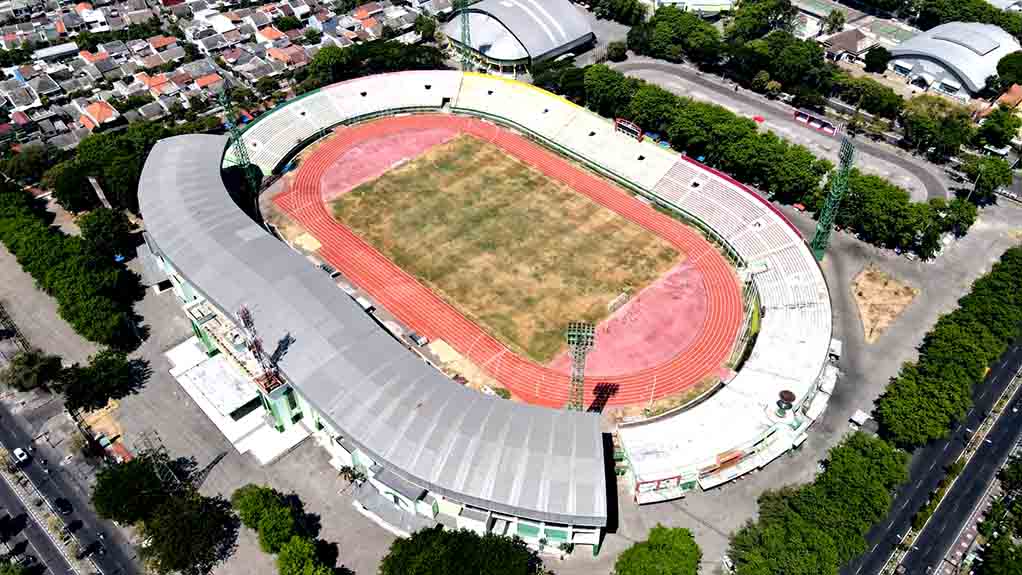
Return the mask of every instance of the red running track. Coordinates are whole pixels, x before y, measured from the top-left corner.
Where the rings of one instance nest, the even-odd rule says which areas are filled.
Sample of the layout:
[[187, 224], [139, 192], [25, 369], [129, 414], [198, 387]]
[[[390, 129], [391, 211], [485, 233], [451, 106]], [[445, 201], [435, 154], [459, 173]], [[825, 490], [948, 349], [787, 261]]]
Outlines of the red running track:
[[699, 269], [707, 289], [707, 313], [701, 331], [683, 351], [661, 364], [629, 374], [586, 378], [585, 403], [614, 406], [640, 404], [684, 391], [709, 376], [716, 375], [730, 354], [742, 320], [742, 302], [737, 278], [726, 260], [697, 232], [641, 202], [601, 178], [576, 167], [563, 158], [510, 131], [473, 118], [444, 115], [417, 115], [387, 118], [341, 130], [303, 161], [289, 189], [274, 198], [276, 204], [299, 222], [322, 243], [320, 255], [412, 329], [432, 339], [442, 339], [489, 374], [525, 402], [560, 408], [568, 401], [570, 377], [516, 354], [332, 217], [323, 199], [320, 187], [323, 176], [344, 153], [361, 142], [412, 130], [452, 128], [491, 142], [540, 171], [664, 238], [687, 256], [687, 261]]

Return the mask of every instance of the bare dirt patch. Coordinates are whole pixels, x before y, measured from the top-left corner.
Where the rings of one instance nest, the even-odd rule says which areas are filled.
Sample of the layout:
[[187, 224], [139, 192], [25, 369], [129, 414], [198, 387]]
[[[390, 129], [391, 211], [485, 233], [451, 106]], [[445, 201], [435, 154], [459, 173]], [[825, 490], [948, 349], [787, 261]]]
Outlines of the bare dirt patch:
[[864, 331], [865, 343], [874, 343], [887, 327], [893, 323], [919, 293], [918, 289], [894, 279], [888, 274], [870, 264], [854, 278], [852, 285], [853, 296], [857, 306]]
[[609, 315], [608, 304], [622, 293], [636, 293], [683, 259], [667, 241], [512, 157], [493, 144], [465, 135], [435, 147], [416, 159], [346, 193], [331, 203], [336, 218], [512, 349], [544, 364], [562, 349], [564, 328], [569, 321], [584, 320], [597, 323]]

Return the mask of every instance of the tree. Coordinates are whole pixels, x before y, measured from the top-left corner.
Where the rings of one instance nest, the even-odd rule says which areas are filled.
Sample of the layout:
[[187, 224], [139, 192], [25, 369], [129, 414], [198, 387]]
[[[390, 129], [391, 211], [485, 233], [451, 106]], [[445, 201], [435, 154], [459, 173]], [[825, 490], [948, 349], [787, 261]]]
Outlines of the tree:
[[7, 366], [0, 373], [0, 384], [21, 391], [29, 391], [35, 389], [47, 389], [49, 383], [55, 381], [59, 376], [62, 368], [61, 359], [57, 356], [47, 354], [38, 349], [30, 349], [18, 353], [11, 358]]
[[9, 559], [0, 560], [0, 575], [29, 575], [30, 571], [26, 568], [13, 562]]
[[605, 65], [599, 64], [588, 67], [585, 72], [585, 89], [587, 106], [605, 117], [618, 117], [628, 104], [633, 94], [638, 88], [639, 82], [611, 69]]
[[780, 30], [788, 32], [793, 31], [798, 12], [797, 8], [793, 6], [789, 0], [754, 0], [742, 3], [736, 12], [726, 32], [727, 40], [733, 44], [739, 44], [760, 38], [775, 30]]
[[278, 553], [283, 545], [290, 541], [292, 537], [297, 535], [297, 522], [294, 512], [289, 506], [281, 505], [267, 509], [262, 513], [257, 526], [260, 546], [263, 551], [272, 554]]
[[303, 38], [302, 43], [308, 45], [318, 45], [322, 40], [323, 33], [318, 30], [314, 28], [310, 28], [305, 31]]
[[627, 57], [627, 45], [623, 42], [612, 42], [608, 44], [607, 51], [607, 55], [608, 59], [614, 62], [619, 62], [624, 61]]
[[529, 549], [521, 539], [496, 535], [491, 533], [481, 536], [469, 530], [444, 530], [441, 525], [417, 531], [407, 538], [399, 538], [394, 541], [379, 567], [379, 575], [539, 575], [543, 573], [542, 562], [534, 550]]
[[626, 25], [631, 26], [639, 24], [645, 20], [646, 12], [646, 6], [639, 0], [594, 0], [591, 4], [591, 9], [598, 18], [603, 19], [611, 19]]
[[915, 148], [937, 159], [944, 159], [956, 154], [962, 145], [970, 141], [974, 135], [971, 117], [967, 109], [942, 97], [928, 94], [923, 94], [912, 98], [906, 103], [902, 121], [905, 131], [905, 140]]
[[90, 411], [104, 407], [112, 399], [119, 399], [137, 391], [145, 383], [149, 376], [149, 367], [146, 361], [138, 359], [129, 360], [124, 352], [105, 349], [90, 358], [90, 363], [84, 367], [75, 364], [65, 370], [61, 375], [59, 388], [65, 399], [65, 405], [68, 410], [75, 411], [81, 410]]
[[437, 24], [436, 20], [424, 14], [420, 14], [416, 19], [414, 23], [414, 31], [419, 34], [423, 41], [430, 42], [434, 40], [436, 32]]
[[132, 237], [133, 227], [124, 212], [107, 208], [98, 208], [83, 216], [79, 221], [83, 239], [98, 253], [106, 257], [129, 254], [134, 246]]
[[765, 70], [762, 70], [754, 76], [751, 84], [751, 88], [756, 91], [762, 93], [766, 91], [766, 87], [771, 81], [769, 73]]
[[313, 540], [295, 535], [288, 542], [281, 546], [277, 559], [277, 564], [279, 575], [308, 575], [321, 565], [317, 555], [316, 544]]
[[144, 452], [130, 460], [101, 468], [97, 475], [92, 495], [92, 503], [99, 515], [110, 520], [133, 525], [148, 520], [159, 507], [178, 492], [179, 486], [173, 482], [165, 482], [158, 471], [158, 466], [170, 465], [166, 455], [156, 452]]
[[961, 170], [973, 185], [960, 193], [971, 201], [979, 205], [986, 205], [996, 202], [996, 190], [1009, 186], [1012, 182], [1013, 177], [1011, 168], [1007, 161], [1001, 158], [992, 156], [978, 156], [970, 154], [962, 156]]
[[284, 495], [272, 488], [253, 484], [248, 484], [234, 491], [231, 497], [231, 502], [241, 521], [247, 527], [257, 530], [263, 517], [274, 509], [285, 506]]
[[998, 471], [997, 477], [1004, 491], [1010, 493], [1018, 489], [1022, 488], [1022, 456], [1014, 455], [1003, 468]]
[[1022, 126], [1022, 120], [1011, 110], [998, 106], [984, 118], [977, 132], [977, 143], [981, 145], [988, 145], [998, 149], [1009, 145], [1012, 139], [1018, 136], [1019, 130]]
[[683, 528], [666, 528], [659, 524], [650, 531], [647, 540], [635, 543], [618, 557], [614, 569], [614, 575], [643, 575], [654, 573], [661, 575], [694, 575], [698, 572], [702, 554], [690, 531]]
[[91, 209], [99, 204], [98, 199], [95, 192], [79, 164], [74, 159], [63, 162], [49, 169], [43, 177], [43, 184], [51, 189], [57, 202], [68, 211], [77, 213]]
[[821, 26], [826, 34], [832, 34], [843, 30], [846, 19], [844, 12], [840, 10], [835, 9], [828, 14], [821, 24]]
[[142, 533], [148, 544], [140, 548], [140, 555], [150, 567], [160, 574], [178, 572], [184, 575], [206, 575], [231, 555], [235, 549], [239, 523], [231, 508], [230, 503], [221, 497], [206, 497], [191, 491], [168, 499], [154, 511], [152, 517], [143, 523]]
[[865, 58], [865, 68], [867, 72], [881, 74], [885, 72], [888, 64], [892, 57], [891, 53], [887, 49], [882, 46], [875, 46], [866, 53]]
[[1008, 86], [1015, 84], [1022, 84], [1022, 51], [1015, 51], [1004, 56], [997, 62], [997, 73], [1003, 85]]
[[292, 16], [284, 16], [273, 20], [273, 26], [282, 32], [300, 29], [304, 27], [304, 23], [296, 17]]

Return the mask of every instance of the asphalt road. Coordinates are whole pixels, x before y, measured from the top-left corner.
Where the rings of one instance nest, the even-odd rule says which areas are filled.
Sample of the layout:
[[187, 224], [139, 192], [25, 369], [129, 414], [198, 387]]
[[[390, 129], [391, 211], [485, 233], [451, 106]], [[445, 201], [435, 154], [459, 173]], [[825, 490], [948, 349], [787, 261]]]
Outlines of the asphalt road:
[[[104, 575], [133, 575], [139, 572], [131, 557], [130, 547], [117, 529], [108, 522], [97, 517], [86, 499], [80, 496], [61, 473], [59, 463], [62, 454], [52, 449], [43, 442], [33, 443], [30, 434], [26, 431], [29, 427], [23, 418], [10, 412], [5, 406], [0, 405], [0, 443], [9, 450], [18, 447], [26, 448], [33, 444], [36, 450], [31, 461], [22, 468], [44, 497], [51, 502], [61, 497], [69, 501], [74, 511], [64, 520], [78, 527], [76, 531], [82, 549], [100, 547], [104, 549], [103, 555], [93, 554], [93, 559]], [[101, 543], [97, 536], [104, 533], [105, 540]], [[44, 473], [48, 467], [51, 473]], [[43, 465], [44, 459], [48, 465]]]
[[[1022, 365], [1022, 347], [1016, 345], [1003, 355], [992, 368], [983, 384], [976, 387], [973, 398], [975, 404], [963, 423], [956, 428], [948, 439], [934, 442], [916, 451], [911, 460], [909, 481], [896, 492], [889, 514], [866, 534], [869, 551], [842, 568], [842, 575], [871, 575], [879, 573], [910, 526], [913, 515], [922, 507], [945, 474], [946, 467], [956, 460], [965, 447], [971, 430], [975, 430]], [[907, 573], [924, 574], [926, 566], [937, 565], [962, 526], [1003, 459], [1002, 454], [1010, 450], [1022, 432], [1022, 411], [1015, 413], [1008, 409], [999, 419], [988, 436], [990, 443], [985, 442], [968, 465], [946, 501], [940, 507], [906, 558]]]
[[[689, 82], [698, 84], [700, 88], [713, 93], [724, 99], [736, 100], [757, 110], [772, 123], [804, 126], [794, 120], [792, 108], [782, 103], [765, 99], [747, 90], [734, 91], [734, 88], [714, 76], [700, 73], [689, 67], [673, 63], [640, 61], [616, 64], [612, 67], [621, 73], [638, 72], [650, 70], [675, 76]], [[857, 154], [872, 157], [894, 165], [919, 179], [925, 188], [928, 198], [948, 198], [948, 193], [944, 185], [934, 173], [924, 165], [924, 160], [915, 160], [904, 156], [888, 145], [873, 142], [865, 138], [859, 138], [855, 141]]]
[[37, 524], [28, 513], [25, 507], [6, 481], [0, 479], [0, 522], [3, 522], [3, 529], [15, 532], [6, 542], [12, 553], [21, 556], [30, 556], [37, 560], [39, 566], [45, 566], [45, 570], [34, 570], [35, 573], [46, 573], [56, 575], [62, 575], [73, 573], [72, 568], [45, 532], [43, 527]]

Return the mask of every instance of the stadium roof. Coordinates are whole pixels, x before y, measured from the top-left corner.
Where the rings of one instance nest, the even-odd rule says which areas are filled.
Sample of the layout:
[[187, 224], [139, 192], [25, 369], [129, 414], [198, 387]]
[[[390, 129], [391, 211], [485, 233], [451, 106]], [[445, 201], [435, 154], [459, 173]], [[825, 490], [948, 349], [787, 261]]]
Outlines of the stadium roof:
[[[469, 12], [472, 48], [494, 60], [513, 61], [530, 58], [537, 61], [558, 56], [593, 38], [593, 32], [588, 22], [574, 5], [567, 0], [484, 0], [466, 8]], [[456, 16], [443, 26], [445, 34], [456, 41], [461, 38], [461, 18]]]
[[139, 201], [149, 237], [179, 273], [229, 317], [243, 304], [249, 308], [263, 337], [273, 343], [289, 335], [294, 339], [279, 364], [284, 375], [343, 435], [400, 478], [463, 503], [540, 521], [595, 526], [606, 525], [607, 508], [603, 447], [598, 415], [551, 410], [487, 396], [455, 383], [419, 358], [387, 333], [321, 271], [249, 219], [230, 198], [219, 175], [227, 137], [192, 134], [160, 140], [148, 156], [139, 185]]
[[1003, 56], [1021, 49], [1017, 40], [999, 27], [987, 24], [955, 22], [941, 25], [917, 35], [890, 49], [894, 60], [922, 59], [936, 62], [953, 74], [973, 93], [984, 89], [986, 78], [997, 74], [996, 65]]

